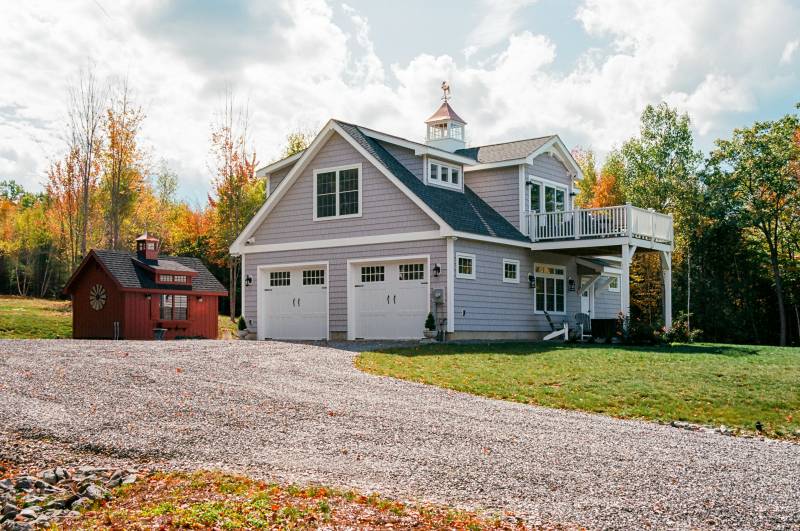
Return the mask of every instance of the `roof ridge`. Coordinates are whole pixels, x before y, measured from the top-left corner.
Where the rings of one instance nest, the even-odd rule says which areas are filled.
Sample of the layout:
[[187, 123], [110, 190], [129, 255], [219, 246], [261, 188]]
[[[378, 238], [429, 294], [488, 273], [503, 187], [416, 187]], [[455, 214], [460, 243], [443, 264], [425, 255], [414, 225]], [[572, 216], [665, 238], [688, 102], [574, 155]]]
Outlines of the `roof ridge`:
[[[524, 139], [493, 143], [491, 144], [485, 144], [477, 146], [472, 146], [467, 148], [463, 148], [463, 150], [476, 149], [501, 145], [518, 143], [531, 141], [535, 140], [539, 140], [545, 138], [552, 138], [558, 135], [552, 134], [550, 135], [545, 135], [537, 137], [533, 137]], [[456, 151], [462, 151], [461, 149]]]

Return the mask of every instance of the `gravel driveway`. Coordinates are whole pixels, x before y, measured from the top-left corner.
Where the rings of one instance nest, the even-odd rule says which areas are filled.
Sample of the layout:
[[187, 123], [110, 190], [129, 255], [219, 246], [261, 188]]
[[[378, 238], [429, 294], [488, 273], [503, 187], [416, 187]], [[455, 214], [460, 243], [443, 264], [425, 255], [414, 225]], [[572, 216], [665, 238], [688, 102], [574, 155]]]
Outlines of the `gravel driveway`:
[[162, 342], [0, 341], [0, 426], [8, 433], [47, 435], [60, 444], [120, 458], [151, 458], [185, 466], [216, 466], [276, 479], [354, 487], [396, 496], [482, 508], [507, 508], [533, 521], [584, 525], [589, 527], [724, 528], [800, 528], [800, 444], [692, 432], [654, 424], [509, 403], [361, 373], [352, 366], [353, 352], [328, 347], [274, 342]]

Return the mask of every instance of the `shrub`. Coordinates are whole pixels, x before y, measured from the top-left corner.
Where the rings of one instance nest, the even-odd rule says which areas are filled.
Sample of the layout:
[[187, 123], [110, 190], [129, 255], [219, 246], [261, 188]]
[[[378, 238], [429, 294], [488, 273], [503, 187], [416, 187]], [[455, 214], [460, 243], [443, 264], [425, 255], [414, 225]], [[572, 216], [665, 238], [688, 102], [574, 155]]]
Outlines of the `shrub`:
[[701, 338], [703, 332], [699, 329], [689, 329], [689, 315], [685, 312], [681, 311], [673, 322], [673, 325], [671, 329], [665, 332], [664, 337], [665, 341], [672, 343], [677, 342], [691, 343]]
[[623, 344], [634, 345], [652, 345], [664, 342], [663, 332], [663, 328], [644, 321], [640, 319], [632, 319], [620, 313], [617, 319], [617, 336]]
[[437, 330], [436, 329], [436, 324], [435, 319], [432, 313], [429, 313], [425, 322], [425, 329], [433, 331]]
[[245, 319], [241, 315], [238, 320], [237, 327], [239, 331], [242, 331], [247, 329], [247, 327]]

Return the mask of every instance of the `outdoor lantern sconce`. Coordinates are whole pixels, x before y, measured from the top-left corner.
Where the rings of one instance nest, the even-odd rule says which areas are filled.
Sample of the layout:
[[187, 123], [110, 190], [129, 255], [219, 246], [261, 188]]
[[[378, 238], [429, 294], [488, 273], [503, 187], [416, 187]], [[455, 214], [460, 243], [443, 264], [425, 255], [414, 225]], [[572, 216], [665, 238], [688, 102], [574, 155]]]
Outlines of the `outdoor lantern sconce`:
[[433, 272], [434, 277], [439, 277], [441, 270], [440, 264], [436, 263], [433, 268], [432, 272]]
[[151, 300], [151, 296], [150, 294], [146, 294], [145, 297], [146, 300], [149, 301]]
[[198, 302], [201, 303], [203, 302], [203, 298], [202, 296], [198, 296], [197, 299]]
[[250, 286], [251, 285], [253, 280], [251, 275], [247, 275], [245, 278], [245, 284], [246, 286]]
[[570, 277], [568, 280], [568, 291], [573, 292], [575, 291], [575, 282], [574, 278]]
[[533, 273], [529, 273], [528, 277], [529, 287], [532, 289], [536, 288], [535, 287], [535, 276]]

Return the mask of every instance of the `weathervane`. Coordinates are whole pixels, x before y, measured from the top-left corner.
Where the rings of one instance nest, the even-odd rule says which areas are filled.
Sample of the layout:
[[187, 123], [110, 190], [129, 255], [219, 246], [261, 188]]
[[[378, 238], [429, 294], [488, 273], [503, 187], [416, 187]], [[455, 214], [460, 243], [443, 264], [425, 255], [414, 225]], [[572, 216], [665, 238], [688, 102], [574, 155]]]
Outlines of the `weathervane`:
[[443, 96], [442, 99], [446, 102], [449, 100], [450, 96], [450, 89], [449, 85], [447, 81], [443, 81], [441, 85], [441, 88], [443, 92]]

